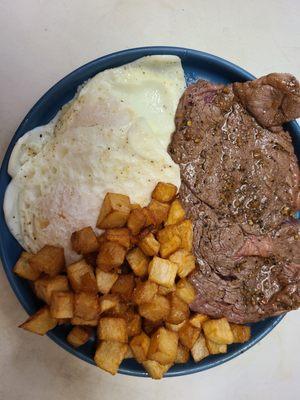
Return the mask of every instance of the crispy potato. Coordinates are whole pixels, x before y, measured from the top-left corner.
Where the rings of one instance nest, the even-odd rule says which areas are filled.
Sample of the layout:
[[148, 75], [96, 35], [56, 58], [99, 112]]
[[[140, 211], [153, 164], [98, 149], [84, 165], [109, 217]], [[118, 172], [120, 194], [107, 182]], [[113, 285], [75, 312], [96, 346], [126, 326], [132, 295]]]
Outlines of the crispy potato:
[[177, 191], [177, 187], [173, 184], [169, 183], [158, 182], [158, 183], [152, 193], [152, 198], [160, 202], [165, 203], [172, 201], [176, 195]]
[[129, 274], [125, 275], [119, 275], [118, 279], [117, 280], [113, 286], [110, 293], [117, 294], [125, 301], [130, 301], [132, 296], [135, 284], [134, 276], [132, 274]]
[[98, 326], [99, 318], [96, 318], [92, 320], [86, 320], [79, 317], [73, 317], [71, 320], [71, 324], [73, 325], [77, 325], [82, 326], [80, 325], [89, 326], [95, 327]]
[[126, 259], [130, 266], [136, 276], [143, 277], [147, 275], [148, 271], [149, 260], [147, 256], [138, 248], [134, 248], [133, 250], [129, 251], [126, 257]]
[[231, 330], [233, 334], [233, 343], [243, 343], [249, 340], [251, 336], [251, 330], [249, 326], [235, 324], [231, 323], [230, 326]]
[[94, 252], [92, 253], [84, 254], [83, 257], [87, 264], [88, 264], [93, 267], [94, 270], [97, 266], [97, 260], [98, 252]]
[[73, 250], [79, 254], [86, 254], [94, 252], [98, 250], [99, 246], [99, 244], [96, 236], [93, 230], [90, 226], [89, 226], [77, 231], [72, 233], [71, 238], [71, 243]]
[[185, 363], [187, 363], [189, 360], [190, 355], [189, 351], [190, 350], [185, 347], [179, 342], [178, 344], [177, 353], [175, 361], [176, 364]]
[[46, 334], [49, 330], [53, 329], [57, 324], [57, 320], [51, 316], [51, 314], [48, 306], [45, 306], [39, 310], [33, 315], [28, 318], [24, 323], [19, 326], [21, 328], [37, 334], [42, 335]]
[[98, 292], [98, 288], [94, 272], [92, 267], [86, 263], [83, 259], [66, 267], [67, 268], [67, 275], [71, 286], [74, 291], [77, 292], [83, 291], [88, 292], [94, 292], [94, 293]]
[[163, 295], [161, 296], [166, 296], [166, 295], [175, 291], [176, 289], [176, 285], [174, 284], [173, 286], [169, 288], [159, 285], [158, 288], [158, 294]]
[[128, 196], [120, 194], [112, 193], [107, 193], [104, 199], [97, 222], [97, 227], [101, 229], [114, 228], [118, 228], [123, 227], [126, 223], [131, 209], [130, 204], [130, 200]]
[[115, 294], [106, 294], [102, 296], [101, 296], [99, 300], [99, 310], [100, 314], [104, 313], [105, 312], [118, 306], [118, 305], [120, 301], [119, 296]]
[[81, 293], [75, 293], [74, 298], [74, 316], [77, 317], [87, 320], [90, 320], [97, 319], [99, 315], [99, 300], [97, 294], [93, 293], [79, 292]]
[[64, 250], [63, 248], [59, 247], [52, 246], [46, 245], [28, 260], [30, 267], [38, 271], [43, 272], [52, 277], [58, 275], [63, 269], [65, 265]]
[[126, 253], [126, 249], [118, 243], [114, 242], [105, 242], [101, 244], [99, 253], [97, 259], [97, 267], [101, 269], [106, 272], [108, 272], [116, 268], [121, 266], [124, 261]]
[[136, 208], [131, 211], [127, 222], [127, 226], [130, 230], [133, 235], [138, 235], [143, 227], [145, 226], [146, 222], [146, 218], [145, 214], [141, 208]]
[[149, 280], [150, 280], [162, 286], [169, 288], [173, 287], [175, 281], [178, 265], [168, 260], [163, 259], [155, 256], [149, 264]]
[[194, 300], [196, 297], [196, 292], [192, 284], [184, 278], [182, 279], [180, 279], [176, 286], [176, 294], [180, 299], [184, 301], [188, 304], [191, 304]]
[[180, 238], [177, 225], [169, 225], [171, 226], [166, 226], [166, 227], [158, 231], [157, 236], [157, 238], [160, 244], [163, 244], [171, 241], [174, 236], [179, 236]]
[[15, 265], [13, 270], [15, 274], [16, 274], [22, 278], [29, 280], [34, 281], [38, 279], [41, 273], [40, 271], [32, 267], [29, 263], [29, 261], [32, 256], [32, 254], [28, 253], [24, 251], [25, 252], [22, 252], [20, 257]]
[[144, 227], [155, 226], [157, 225], [156, 216], [155, 218], [154, 212], [147, 207], [143, 207], [142, 209], [143, 215], [144, 213], [145, 220]]
[[152, 233], [150, 233], [140, 241], [138, 245], [139, 245], [140, 249], [145, 253], [143, 254], [150, 256], [154, 256], [158, 254], [160, 246], [159, 242], [157, 241]]
[[218, 344], [229, 344], [233, 343], [234, 338], [229, 324], [226, 318], [222, 318], [220, 319], [208, 320], [203, 323], [203, 330], [206, 338]]
[[166, 321], [173, 324], [179, 324], [189, 318], [189, 313], [190, 313], [188, 304], [183, 301], [174, 294], [176, 293], [171, 293], [169, 296], [170, 303], [171, 309]]
[[125, 319], [121, 318], [105, 317], [99, 320], [98, 328], [97, 331], [98, 339], [101, 340], [111, 341], [115, 341], [123, 343], [128, 343], [128, 337], [126, 323]]
[[177, 332], [185, 325], [186, 321], [182, 321], [181, 323], [177, 324], [172, 324], [168, 322], [165, 323], [166, 328], [171, 331]]
[[170, 207], [167, 219], [165, 224], [166, 226], [176, 224], [184, 220], [185, 216], [185, 211], [182, 206], [181, 202], [177, 199], [175, 200], [174, 200], [170, 206]]
[[141, 330], [141, 326], [142, 322], [141, 317], [139, 314], [133, 313], [134, 314], [129, 313], [125, 313], [124, 317], [126, 321], [128, 337], [136, 336], [136, 335], [140, 334]]
[[120, 296], [117, 295], [119, 298], [120, 299], [116, 306], [105, 312], [105, 316], [108, 317], [120, 317], [126, 319], [127, 317], [127, 313], [130, 309], [131, 312], [131, 309], [128, 302], [123, 302], [120, 297]]
[[190, 220], [184, 220], [184, 221], [178, 224], [177, 227], [179, 235], [181, 239], [181, 247], [189, 252], [191, 252], [193, 247], [193, 228], [192, 221]]
[[168, 215], [169, 209], [169, 204], [162, 203], [154, 199], [153, 198], [147, 207], [153, 214], [155, 219], [155, 225], [159, 225], [165, 221], [166, 221]]
[[179, 236], [175, 235], [170, 240], [170, 241], [163, 243], [160, 246], [160, 253], [161, 257], [166, 258], [167, 258], [173, 253], [178, 250], [181, 246], [181, 239]]
[[202, 328], [202, 324], [210, 318], [206, 315], [202, 314], [196, 314], [192, 316], [189, 321], [191, 325], [195, 327], [200, 329]]
[[155, 283], [148, 280], [148, 281], [143, 282], [139, 282], [134, 290], [132, 299], [135, 304], [139, 305], [143, 303], [149, 303], [153, 299], [156, 294], [158, 290], [158, 285]]
[[195, 262], [195, 257], [187, 251], [185, 249], [181, 249], [173, 253], [169, 258], [169, 260], [177, 264], [178, 264], [178, 270], [177, 274], [178, 274], [180, 278], [184, 278], [188, 276], [196, 267]]
[[213, 355], [223, 353], [227, 353], [227, 345], [225, 344], [218, 344], [206, 338], [206, 345], [208, 349], [209, 353]]
[[191, 349], [197, 340], [200, 334], [200, 330], [194, 327], [187, 321], [180, 329], [178, 333], [180, 342], [183, 345], [189, 349]]
[[67, 342], [73, 346], [75, 348], [83, 345], [88, 341], [92, 334], [92, 330], [85, 327], [79, 326], [74, 326], [71, 330], [67, 336]]
[[124, 359], [130, 359], [134, 358], [134, 356], [130, 347], [128, 346]]
[[56, 291], [69, 291], [69, 286], [67, 277], [63, 275], [58, 275], [52, 278], [47, 276], [37, 279], [34, 283], [34, 289], [36, 296], [44, 301], [45, 303], [50, 304], [51, 300], [52, 293]]
[[149, 360], [147, 360], [142, 363], [142, 364], [145, 369], [152, 379], [162, 379], [164, 375], [172, 366], [172, 364], [164, 365], [162, 365], [155, 361]]
[[118, 372], [118, 369], [126, 354], [128, 349], [128, 344], [118, 342], [102, 341], [98, 346], [94, 358], [95, 362], [97, 366], [106, 371], [114, 375]]
[[105, 232], [105, 237], [107, 241], [115, 242], [124, 247], [127, 249], [129, 248], [131, 243], [130, 238], [130, 232], [128, 228], [113, 228], [111, 229], [107, 229]]
[[117, 273], [109, 272], [102, 271], [102, 270], [97, 268], [96, 271], [96, 279], [97, 285], [99, 292], [103, 293], [104, 294], [108, 294], [111, 289], [118, 278], [118, 274]]
[[130, 347], [134, 356], [139, 363], [141, 363], [144, 361], [146, 361], [149, 348], [150, 344], [150, 338], [143, 332], [140, 333], [140, 334], [133, 337], [130, 342]]
[[142, 324], [142, 328], [145, 333], [149, 336], [151, 336], [157, 329], [163, 325], [163, 320], [159, 320], [154, 322], [147, 319], [143, 318]]
[[50, 312], [52, 317], [55, 318], [72, 318], [74, 314], [74, 295], [71, 291], [67, 291], [62, 292], [56, 291], [52, 293], [50, 307]]
[[209, 352], [206, 345], [205, 337], [200, 333], [200, 334], [197, 340], [193, 346], [191, 350], [191, 354], [195, 362], [199, 362], [200, 361], [206, 357], [209, 356]]
[[143, 317], [153, 322], [164, 320], [167, 318], [170, 312], [170, 303], [168, 299], [164, 297], [159, 295], [155, 295], [153, 299], [148, 303], [144, 303], [139, 305], [139, 314]]
[[61, 319], [57, 319], [57, 323], [59, 326], [62, 325], [66, 324], [70, 324], [71, 319], [69, 318], [59, 318]]
[[168, 330], [161, 326], [151, 337], [150, 344], [148, 351], [147, 358], [150, 360], [156, 361], [163, 365], [171, 364], [175, 361], [177, 353], [178, 341], [178, 333], [174, 332]]

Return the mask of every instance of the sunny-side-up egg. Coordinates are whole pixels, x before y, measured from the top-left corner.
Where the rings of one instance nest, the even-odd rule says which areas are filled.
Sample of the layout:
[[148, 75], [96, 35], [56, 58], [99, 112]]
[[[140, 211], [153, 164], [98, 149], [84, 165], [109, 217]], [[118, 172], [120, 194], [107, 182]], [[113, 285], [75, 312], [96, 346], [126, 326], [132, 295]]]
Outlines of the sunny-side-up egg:
[[13, 235], [27, 251], [36, 252], [46, 244], [64, 246], [67, 263], [76, 260], [77, 256], [70, 248], [70, 237], [73, 232], [86, 226], [95, 227], [100, 207], [107, 192], [121, 193], [130, 196], [131, 201], [145, 205], [149, 202], [151, 193], [158, 181], [170, 182], [180, 186], [180, 175], [178, 166], [173, 162], [166, 151], [174, 128], [174, 117], [179, 99], [185, 87], [184, 75], [180, 59], [175, 56], [148, 56], [126, 65], [99, 73], [79, 89], [74, 99], [64, 107], [48, 125], [36, 128], [24, 135], [16, 144], [10, 159], [8, 171], [12, 178], [5, 195], [4, 210], [6, 221]]

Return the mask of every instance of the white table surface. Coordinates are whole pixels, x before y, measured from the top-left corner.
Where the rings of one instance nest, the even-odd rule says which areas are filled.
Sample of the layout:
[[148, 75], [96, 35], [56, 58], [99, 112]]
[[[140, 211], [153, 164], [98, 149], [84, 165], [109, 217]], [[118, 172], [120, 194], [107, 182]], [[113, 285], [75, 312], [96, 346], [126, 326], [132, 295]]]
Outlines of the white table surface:
[[[69, 72], [81, 65], [100, 56], [122, 49], [148, 45], [173, 45], [198, 49], [218, 55], [234, 62], [257, 76], [275, 71], [291, 72], [300, 78], [300, 2], [296, 0], [250, 0], [246, 1], [180, 0], [101, 0], [0, 0], [0, 149], [2, 157], [15, 130], [28, 110], [48, 88]], [[27, 316], [9, 286], [2, 268], [0, 274], [0, 400], [69, 400], [160, 399], [259, 400], [278, 399], [293, 400], [300, 397], [299, 371], [300, 367], [300, 312], [290, 313], [278, 327], [255, 347], [239, 357], [217, 368], [191, 376], [165, 379], [159, 382], [120, 375], [113, 377], [67, 353], [46, 337], [39, 337], [16, 328]]]

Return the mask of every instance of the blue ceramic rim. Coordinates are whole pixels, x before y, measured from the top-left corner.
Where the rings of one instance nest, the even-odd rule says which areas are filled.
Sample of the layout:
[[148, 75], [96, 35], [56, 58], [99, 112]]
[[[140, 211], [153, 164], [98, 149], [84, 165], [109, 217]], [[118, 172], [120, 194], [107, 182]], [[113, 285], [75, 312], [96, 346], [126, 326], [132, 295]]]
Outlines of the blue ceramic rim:
[[[16, 131], [6, 151], [1, 167], [0, 176], [7, 173], [7, 168], [10, 155], [19, 134], [26, 122], [46, 104], [49, 98], [70, 80], [82, 71], [86, 70], [98, 65], [99, 63], [106, 64], [123, 65], [122, 61], [118, 62], [123, 55], [130, 56], [135, 59], [148, 55], [161, 54], [176, 55], [182, 58], [189, 55], [201, 57], [205, 61], [218, 64], [234, 72], [242, 75], [246, 79], [253, 80], [254, 76], [240, 67], [226, 60], [208, 53], [195, 50], [178, 47], [162, 46], [154, 46], [152, 47], [142, 47], [119, 51], [96, 59], [83, 65], [64, 77], [49, 89], [35, 104], [27, 114]], [[179, 371], [170, 371], [164, 376], [169, 377], [191, 374], [212, 368], [230, 360], [245, 352], [257, 343], [269, 333], [284, 317], [284, 314], [273, 319], [272, 323], [259, 334], [246, 343], [241, 345], [238, 349], [221, 356], [207, 365], [199, 363], [189, 368], [184, 368]], [[0, 255], [4, 269], [10, 284], [17, 298], [25, 310], [29, 315], [29, 308], [17, 284], [10, 275], [4, 247], [0, 236]], [[55, 333], [51, 332], [47, 334], [54, 342], [72, 354], [89, 363], [95, 365], [87, 356], [77, 351], [60, 338]], [[119, 369], [119, 373], [132, 376], [147, 377], [146, 372], [132, 370], [121, 366]], [[299, 131], [298, 123], [291, 121], [290, 126]], [[106, 69], [110, 66], [105, 66], [98, 69], [99, 72]], [[4, 220], [3, 211], [1, 209], [1, 219]]]

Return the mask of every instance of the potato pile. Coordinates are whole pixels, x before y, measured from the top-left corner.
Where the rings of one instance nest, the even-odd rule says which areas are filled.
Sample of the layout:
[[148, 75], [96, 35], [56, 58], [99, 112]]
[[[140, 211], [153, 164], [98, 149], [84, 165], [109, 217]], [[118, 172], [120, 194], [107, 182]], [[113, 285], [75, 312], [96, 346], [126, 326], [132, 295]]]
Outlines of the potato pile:
[[121, 194], [107, 193], [101, 208], [96, 226], [104, 231], [98, 238], [90, 226], [72, 234], [71, 243], [74, 250], [83, 257], [78, 262], [65, 266], [64, 252], [62, 248], [46, 245], [35, 255], [23, 252], [14, 269], [15, 274], [32, 282], [35, 294], [47, 304], [20, 326], [24, 329], [43, 335], [59, 324], [66, 323], [74, 325], [67, 337], [67, 341], [75, 347], [85, 344], [93, 334], [93, 326], [97, 329], [97, 346], [94, 359], [99, 367], [115, 375], [123, 359], [133, 357], [142, 364], [152, 378], [160, 379], [174, 363], [186, 363], [191, 355], [196, 363], [211, 354], [226, 353], [228, 344], [247, 341], [250, 337], [250, 327], [231, 324], [224, 318], [214, 320], [205, 315], [190, 313], [189, 305], [195, 298], [195, 290], [187, 278], [195, 268], [195, 259], [192, 253], [193, 230], [191, 221], [185, 218], [185, 212], [180, 202], [176, 197], [177, 189], [173, 184], [159, 182], [153, 191], [151, 201], [147, 207], [131, 204], [129, 197]]

